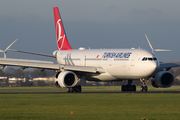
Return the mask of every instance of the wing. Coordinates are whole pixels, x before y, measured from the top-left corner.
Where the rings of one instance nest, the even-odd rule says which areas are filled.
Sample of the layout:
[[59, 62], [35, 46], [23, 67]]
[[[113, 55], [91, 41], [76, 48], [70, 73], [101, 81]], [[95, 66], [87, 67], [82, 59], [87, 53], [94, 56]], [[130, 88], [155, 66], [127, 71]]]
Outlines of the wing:
[[160, 68], [163, 69], [167, 69], [167, 70], [173, 67], [179, 67], [180, 66], [180, 62], [176, 62], [172, 63], [160, 63]]
[[170, 59], [168, 60], [162, 60], [158, 61], [160, 62], [160, 68], [163, 69], [167, 69], [167, 70], [173, 67], [179, 67], [180, 65], [180, 61], [179, 63], [180, 59]]
[[59, 64], [54, 64], [53, 62], [45, 61], [32, 60], [22, 59], [16, 59], [4, 58], [0, 58], [0, 65], [5, 66], [17, 66], [27, 68], [32, 67], [30, 68], [35, 68], [48, 69], [55, 70], [59, 70]]
[[158, 62], [163, 63], [175, 63], [180, 61], [180, 59], [169, 59], [167, 60], [161, 60]]
[[105, 72], [103, 68], [99, 67], [83, 66], [78, 66], [68, 65], [64, 65], [54, 64], [53, 62], [47, 61], [39, 61], [35, 60], [19, 59], [14, 59], [4, 58], [0, 58], [0, 65], [5, 66], [17, 66], [25, 68], [38, 68], [43, 69], [58, 70], [63, 71], [67, 70], [75, 72], [81, 74], [87, 73], [94, 74], [98, 74], [103, 73]]
[[12, 49], [7, 49], [10, 51], [12, 51], [17, 52], [30, 54], [43, 56], [50, 57], [56, 58], [55, 57], [54, 55], [50, 55], [37, 53], [24, 51]]

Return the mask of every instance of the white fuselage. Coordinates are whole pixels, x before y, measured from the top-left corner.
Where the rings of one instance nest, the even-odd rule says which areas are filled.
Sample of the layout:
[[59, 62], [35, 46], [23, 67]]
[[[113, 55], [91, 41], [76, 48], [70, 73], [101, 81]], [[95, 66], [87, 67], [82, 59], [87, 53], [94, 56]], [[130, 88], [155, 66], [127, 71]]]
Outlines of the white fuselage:
[[141, 49], [92, 49], [88, 49], [86, 50], [82, 50], [56, 51], [57, 55], [57, 61], [59, 64], [72, 65], [89, 66], [102, 67], [106, 72], [99, 75], [90, 76], [86, 75], [85, 74], [84, 79], [88, 80], [101, 81], [123, 80], [137, 80], [154, 76], [158, 71], [159, 69], [159, 63], [154, 54], [148, 51]]

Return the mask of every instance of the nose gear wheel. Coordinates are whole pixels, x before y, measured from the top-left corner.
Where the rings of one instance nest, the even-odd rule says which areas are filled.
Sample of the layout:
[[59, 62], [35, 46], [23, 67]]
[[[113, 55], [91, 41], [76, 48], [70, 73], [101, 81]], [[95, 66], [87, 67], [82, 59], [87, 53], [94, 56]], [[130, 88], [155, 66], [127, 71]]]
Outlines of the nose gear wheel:
[[147, 92], [148, 91], [148, 87], [146, 86], [145, 79], [141, 80], [140, 80], [143, 84], [140, 89], [142, 93], [144, 91]]

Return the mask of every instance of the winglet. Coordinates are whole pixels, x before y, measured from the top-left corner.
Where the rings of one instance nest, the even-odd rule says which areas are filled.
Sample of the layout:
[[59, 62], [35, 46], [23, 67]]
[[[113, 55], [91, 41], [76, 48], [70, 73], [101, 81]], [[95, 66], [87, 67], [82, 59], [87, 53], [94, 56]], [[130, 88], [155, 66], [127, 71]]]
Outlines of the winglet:
[[60, 14], [58, 8], [59, 7], [53, 7], [54, 16], [55, 26], [56, 33], [57, 45], [58, 50], [72, 50], [71, 46], [70, 46], [66, 35], [65, 32], [63, 25], [62, 20], [60, 16]]

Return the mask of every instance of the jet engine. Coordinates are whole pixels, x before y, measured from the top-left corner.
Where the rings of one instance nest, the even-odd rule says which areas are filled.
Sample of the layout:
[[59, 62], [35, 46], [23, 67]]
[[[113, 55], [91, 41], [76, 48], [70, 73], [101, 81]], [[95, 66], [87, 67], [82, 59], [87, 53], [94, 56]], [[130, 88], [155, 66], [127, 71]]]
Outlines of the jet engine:
[[153, 88], [154, 87], [158, 87], [156, 88], [160, 87], [164, 87], [162, 88], [169, 87], [173, 84], [174, 80], [174, 77], [170, 72], [166, 71], [161, 71], [159, 72], [155, 75], [155, 78], [151, 80]]
[[58, 87], [74, 87], [77, 83], [77, 76], [74, 72], [70, 71], [62, 71], [64, 72], [59, 72], [55, 74], [55, 79], [54, 77], [55, 83], [55, 85]]

